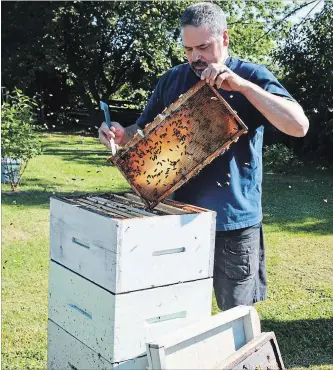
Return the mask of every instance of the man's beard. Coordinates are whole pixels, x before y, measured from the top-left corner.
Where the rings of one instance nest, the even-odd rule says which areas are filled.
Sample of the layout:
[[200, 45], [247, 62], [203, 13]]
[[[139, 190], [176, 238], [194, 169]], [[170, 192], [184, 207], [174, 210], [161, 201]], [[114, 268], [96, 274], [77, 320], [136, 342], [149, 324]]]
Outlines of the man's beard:
[[208, 63], [207, 63], [203, 61], [199, 61], [195, 62], [192, 62], [190, 65], [191, 67], [197, 75], [197, 76], [201, 77], [201, 75], [204, 69], [197, 69], [198, 67], [201, 68], [203, 67], [206, 68], [208, 67]]

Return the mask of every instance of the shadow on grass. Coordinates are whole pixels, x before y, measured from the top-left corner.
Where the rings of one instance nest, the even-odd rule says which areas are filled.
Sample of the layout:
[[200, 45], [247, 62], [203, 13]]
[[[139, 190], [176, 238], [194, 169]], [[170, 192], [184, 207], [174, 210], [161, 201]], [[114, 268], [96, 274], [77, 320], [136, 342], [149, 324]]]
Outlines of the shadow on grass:
[[306, 233], [323, 236], [328, 235], [333, 235], [333, 217], [318, 219], [309, 224], [307, 217], [292, 219], [280, 219], [277, 217], [273, 218], [269, 218], [264, 216], [264, 225], [278, 226], [279, 230], [296, 234], [302, 233], [302, 234]]
[[274, 330], [285, 366], [289, 369], [297, 367], [305, 367], [317, 365], [332, 365], [333, 369], [333, 319], [316, 319], [312, 320], [279, 321], [271, 320], [261, 320], [262, 331], [268, 332]]
[[43, 155], [48, 155], [57, 156], [61, 157], [62, 160], [70, 162], [76, 162], [80, 164], [86, 164], [96, 166], [112, 166], [114, 165], [106, 160], [111, 156], [111, 152], [85, 149], [56, 149], [52, 148], [43, 151]]
[[[14, 207], [21, 207], [19, 206], [30, 207], [49, 208], [50, 200], [51, 197], [79, 196], [88, 195], [99, 195], [107, 193], [106, 191], [95, 191], [97, 192], [89, 191], [88, 193], [83, 191], [65, 192], [57, 192], [37, 190], [31, 190], [27, 191], [20, 191], [11, 193], [9, 192], [2, 192], [2, 205], [10, 205]], [[130, 191], [128, 187], [113, 187], [109, 193], [117, 193], [126, 191]]]

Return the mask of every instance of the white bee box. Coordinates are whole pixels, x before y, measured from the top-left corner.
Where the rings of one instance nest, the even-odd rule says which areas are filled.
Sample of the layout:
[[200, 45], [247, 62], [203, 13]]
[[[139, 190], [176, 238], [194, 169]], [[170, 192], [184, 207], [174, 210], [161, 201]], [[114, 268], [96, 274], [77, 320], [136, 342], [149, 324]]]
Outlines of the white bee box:
[[256, 337], [261, 334], [260, 321], [257, 312], [253, 307], [245, 306], [239, 306], [205, 319], [199, 322], [168, 334], [164, 336], [156, 337], [156, 339], [146, 344], [149, 366], [153, 370], [166, 370], [173, 369], [177, 370], [204, 369], [208, 370], [215, 369], [221, 369], [220, 364], [227, 358], [236, 352], [237, 350]]
[[104, 358], [98, 353], [94, 351], [75, 338], [52, 321], [48, 320], [48, 346], [47, 369], [50, 370], [103, 370], [146, 370], [148, 367], [147, 355], [118, 363], [111, 363]]
[[58, 198], [51, 198], [50, 215], [50, 239], [51, 259], [65, 266], [84, 277], [114, 293], [121, 293], [212, 277], [213, 273], [216, 213], [212, 211], [194, 207], [198, 212], [186, 213], [179, 208], [179, 214], [162, 215], [150, 217], [119, 219], [98, 213]]
[[[210, 316], [211, 312], [212, 292], [212, 278], [202, 279], [196, 281], [114, 295], [106, 290], [56, 263], [51, 260], [49, 278], [49, 318], [73, 336], [93, 350], [99, 353], [109, 362], [119, 362], [143, 355], [146, 351], [145, 343], [152, 337], [160, 336], [184, 326]], [[149, 268], [145, 273], [149, 274]]]

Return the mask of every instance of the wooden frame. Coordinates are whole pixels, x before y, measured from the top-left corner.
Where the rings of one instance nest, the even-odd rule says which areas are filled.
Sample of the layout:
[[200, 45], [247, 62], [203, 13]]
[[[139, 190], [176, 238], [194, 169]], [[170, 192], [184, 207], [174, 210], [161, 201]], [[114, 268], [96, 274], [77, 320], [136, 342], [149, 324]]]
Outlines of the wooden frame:
[[[160, 114], [143, 130], [144, 138], [138, 133], [113, 157], [108, 159], [115, 164], [131, 186], [132, 190], [142, 198], [149, 208], [153, 208], [160, 202], [189, 180], [214, 159], [225, 152], [233, 142], [236, 142], [241, 135], [247, 132], [247, 127], [228, 104], [215, 89], [204, 81], [200, 81], [180, 97]], [[194, 158], [202, 152], [202, 158]], [[200, 103], [194, 104], [196, 98]], [[205, 114], [196, 116], [200, 112]], [[187, 147], [192, 148], [190, 153]]]
[[149, 365], [151, 370], [188, 369], [211, 369], [216, 368], [222, 361], [230, 356], [247, 343], [259, 335], [261, 331], [259, 318], [257, 312], [253, 307], [243, 306], [239, 306], [223, 312], [177, 331], [171, 334], [146, 343], [147, 354]]
[[219, 370], [236, 370], [265, 369], [284, 370], [285, 368], [274, 332], [270, 332], [266, 333], [262, 333], [245, 345], [219, 365]]

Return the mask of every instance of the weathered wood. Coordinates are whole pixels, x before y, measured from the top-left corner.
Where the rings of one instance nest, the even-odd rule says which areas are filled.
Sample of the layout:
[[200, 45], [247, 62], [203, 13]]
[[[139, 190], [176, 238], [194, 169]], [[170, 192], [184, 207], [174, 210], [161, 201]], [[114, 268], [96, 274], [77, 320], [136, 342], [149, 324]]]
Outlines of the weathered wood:
[[48, 320], [48, 344], [47, 369], [50, 370], [146, 370], [148, 366], [147, 356], [143, 356], [119, 363], [119, 362], [112, 363], [108, 361], [99, 353], [94, 351], [60, 327], [51, 320]]
[[[186, 213], [179, 215], [171, 215], [120, 219], [90, 211], [88, 207], [83, 209], [75, 203], [66, 202], [61, 199], [51, 198], [50, 215], [50, 239], [51, 259], [57, 262], [110, 291], [114, 293], [121, 293], [205, 278], [212, 277], [213, 273], [215, 234], [215, 212], [209, 212]], [[115, 212], [124, 213], [116, 209]]]
[[211, 317], [203, 319], [199, 322], [168, 334], [146, 344], [149, 365], [153, 370], [162, 369], [215, 369], [221, 361], [237, 351], [256, 335], [260, 333], [260, 324], [257, 313], [254, 308], [245, 306], [239, 306]]
[[85, 209], [91, 210], [90, 209], [102, 212], [104, 215], [111, 216], [116, 219], [123, 219], [130, 218], [128, 214], [115, 209], [111, 209], [107, 207], [104, 207], [96, 203], [92, 204], [89, 200], [85, 199], [81, 199], [76, 202], [80, 205], [84, 205]]
[[56, 263], [51, 261], [49, 276], [49, 318], [58, 325], [87, 346], [98, 353], [109, 362], [121, 362], [145, 354], [146, 350], [145, 343], [152, 338], [168, 333], [202, 319], [209, 317], [211, 313], [212, 279], [203, 279], [191, 282], [115, 295], [96, 285]]
[[140, 216], [140, 217], [144, 216], [151, 217], [155, 216], [155, 214], [151, 212], [144, 211], [144, 210], [136, 208], [133, 206], [123, 204], [114, 202], [109, 200], [106, 200], [100, 197], [88, 197], [87, 199], [95, 200], [96, 201], [100, 204], [104, 205], [107, 207], [119, 209], [123, 209], [132, 214], [135, 216]]
[[[160, 210], [168, 213], [169, 214], [173, 214], [177, 215], [182, 214], [187, 214], [190, 212], [186, 211], [185, 211], [181, 208], [177, 208], [161, 202], [161, 203], [158, 204], [154, 209]], [[126, 193], [125, 196], [129, 199], [131, 199], [137, 202], [142, 202], [140, 203], [144, 204], [140, 197], [132, 193]]]
[[285, 369], [282, 358], [274, 332], [269, 332], [260, 334], [245, 345], [232, 355], [219, 364], [218, 368], [221, 370], [251, 370], [255, 369], [268, 370], [283, 370]]

